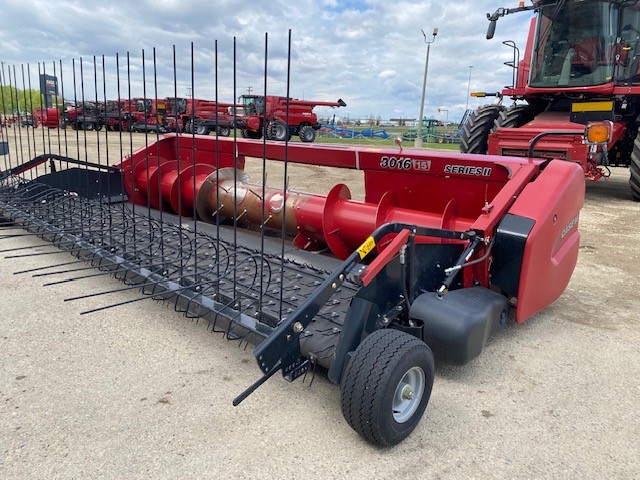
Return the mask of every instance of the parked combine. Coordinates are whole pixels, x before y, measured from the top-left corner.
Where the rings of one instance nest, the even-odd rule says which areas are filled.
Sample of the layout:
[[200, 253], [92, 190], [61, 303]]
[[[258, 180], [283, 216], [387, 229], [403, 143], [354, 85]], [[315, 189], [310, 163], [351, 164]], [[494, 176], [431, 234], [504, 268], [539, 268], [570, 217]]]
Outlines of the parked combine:
[[100, 131], [106, 123], [105, 108], [103, 104], [91, 102], [82, 102], [84, 103], [66, 109], [63, 113], [64, 126], [70, 125], [75, 130], [93, 131], [92, 130]]
[[200, 135], [207, 135], [212, 132], [216, 132], [220, 136], [229, 136], [234, 124], [233, 119], [233, 115], [230, 111], [231, 108], [238, 106], [232, 103], [226, 103], [200, 99], [180, 98], [167, 98], [165, 102], [169, 113], [177, 118], [182, 132], [193, 133]]
[[[573, 0], [557, 1], [544, 0], [512, 9], [501, 8], [488, 17], [490, 22], [487, 38], [492, 38], [499, 18], [516, 12], [533, 11], [537, 14], [531, 23], [523, 61], [514, 54], [513, 66], [518, 69], [513, 85], [494, 95], [500, 98], [509, 97], [516, 103], [506, 109], [501, 103], [479, 107], [469, 119], [462, 136], [461, 151], [471, 153], [559, 158], [581, 164], [587, 179], [594, 181], [609, 176], [609, 166], [630, 167], [630, 185], [633, 199], [640, 200], [640, 55], [640, 1]], [[606, 141], [602, 147], [582, 142], [583, 126], [593, 121], [605, 121], [610, 123], [601, 133]], [[529, 152], [532, 140], [540, 138], [534, 151]]]
[[301, 141], [309, 143], [315, 140], [317, 131], [322, 127], [312, 109], [317, 106], [340, 107], [345, 107], [346, 103], [340, 99], [336, 102], [307, 101], [277, 96], [242, 95], [243, 114], [236, 119], [236, 127], [240, 129], [243, 138], [260, 139], [263, 135], [268, 139], [280, 141], [285, 141], [290, 139], [292, 135], [298, 135]]
[[133, 125], [146, 119], [149, 114], [151, 106], [150, 101], [145, 102], [143, 98], [136, 98], [132, 99], [123, 99], [107, 101], [106, 110], [106, 129], [113, 131], [132, 131]]

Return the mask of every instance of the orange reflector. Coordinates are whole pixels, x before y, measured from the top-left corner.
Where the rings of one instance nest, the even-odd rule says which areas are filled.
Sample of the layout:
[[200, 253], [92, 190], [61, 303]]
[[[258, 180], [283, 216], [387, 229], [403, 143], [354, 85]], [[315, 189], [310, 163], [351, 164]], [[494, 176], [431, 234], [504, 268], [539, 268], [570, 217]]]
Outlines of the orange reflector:
[[610, 140], [612, 131], [612, 126], [610, 122], [592, 122], [587, 125], [585, 132], [585, 136], [587, 143], [594, 144], [602, 144], [606, 143]]
[[472, 92], [471, 91], [470, 96], [475, 97], [486, 97], [486, 92]]

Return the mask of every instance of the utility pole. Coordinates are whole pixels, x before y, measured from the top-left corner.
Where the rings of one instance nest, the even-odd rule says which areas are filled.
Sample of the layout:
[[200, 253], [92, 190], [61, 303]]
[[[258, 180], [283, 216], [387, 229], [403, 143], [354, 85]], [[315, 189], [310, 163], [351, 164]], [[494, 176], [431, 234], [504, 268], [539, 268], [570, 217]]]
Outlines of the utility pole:
[[432, 32], [433, 37], [431, 41], [427, 41], [427, 38], [424, 30], [421, 30], [424, 38], [424, 42], [427, 44], [427, 48], [424, 74], [422, 92], [419, 113], [417, 135], [414, 144], [414, 148], [421, 148], [423, 143], [422, 138], [422, 132], [424, 109], [424, 105], [426, 88], [428, 67], [430, 48], [431, 44], [435, 41], [436, 36], [438, 32], [438, 28], [434, 28], [433, 33]]

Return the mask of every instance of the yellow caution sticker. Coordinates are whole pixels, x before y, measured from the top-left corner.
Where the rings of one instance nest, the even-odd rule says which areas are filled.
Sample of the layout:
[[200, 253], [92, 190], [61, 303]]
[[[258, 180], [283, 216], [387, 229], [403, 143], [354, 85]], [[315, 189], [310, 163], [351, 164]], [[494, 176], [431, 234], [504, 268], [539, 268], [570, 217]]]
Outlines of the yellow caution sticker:
[[362, 259], [371, 251], [375, 248], [376, 244], [374, 238], [371, 236], [367, 238], [367, 239], [357, 250], [360, 257]]
[[604, 111], [604, 112], [613, 110], [613, 101], [604, 101], [600, 102], [577, 102], [572, 104], [571, 107], [572, 112], [600, 112]]

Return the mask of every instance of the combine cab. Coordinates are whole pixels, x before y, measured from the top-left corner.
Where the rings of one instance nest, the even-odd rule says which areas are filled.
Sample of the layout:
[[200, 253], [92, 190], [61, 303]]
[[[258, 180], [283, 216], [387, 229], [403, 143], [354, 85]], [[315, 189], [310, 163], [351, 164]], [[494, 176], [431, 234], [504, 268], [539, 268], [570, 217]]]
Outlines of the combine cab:
[[[518, 69], [514, 84], [494, 96], [509, 97], [516, 103], [507, 108], [499, 104], [484, 106], [475, 111], [466, 123], [462, 137], [461, 152], [472, 153], [556, 158], [581, 164], [587, 179], [594, 181], [609, 175], [609, 166], [629, 167], [631, 191], [634, 199], [640, 200], [640, 136], [638, 132], [640, 111], [640, 1], [565, 0], [561, 1], [537, 1], [531, 6], [497, 10], [493, 15], [487, 15], [490, 21], [487, 39], [492, 37], [498, 19], [504, 15], [532, 10], [537, 15], [532, 20], [523, 60], [514, 59], [513, 64]], [[583, 141], [582, 134], [584, 126], [592, 122], [601, 122], [602, 128], [599, 140], [607, 140], [602, 148]], [[536, 148], [529, 152], [531, 142], [536, 140]]]
[[317, 131], [321, 128], [316, 115], [313, 111], [314, 106], [345, 107], [346, 103], [341, 99], [335, 102], [308, 101], [275, 96], [242, 95], [242, 101], [244, 114], [236, 119], [236, 127], [241, 129], [242, 137], [257, 139], [262, 138], [263, 134], [269, 139], [280, 141], [285, 141], [290, 139], [292, 135], [298, 135], [301, 141], [309, 143], [315, 140]]

